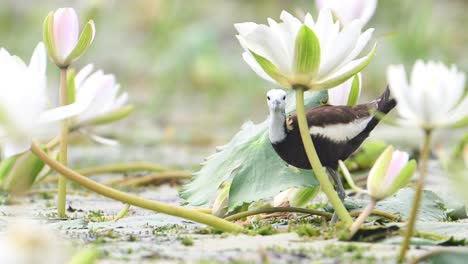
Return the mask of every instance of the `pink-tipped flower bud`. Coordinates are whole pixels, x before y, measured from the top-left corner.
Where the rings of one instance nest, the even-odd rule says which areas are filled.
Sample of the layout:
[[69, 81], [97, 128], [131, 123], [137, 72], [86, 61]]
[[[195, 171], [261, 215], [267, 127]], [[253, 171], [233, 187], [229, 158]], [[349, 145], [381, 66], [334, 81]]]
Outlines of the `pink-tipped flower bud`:
[[94, 22], [91, 20], [87, 23], [80, 35], [79, 28], [79, 22], [77, 14], [73, 8], [59, 8], [54, 12], [50, 12], [44, 22], [44, 30], [43, 35], [47, 50], [52, 61], [58, 66], [63, 68], [67, 67], [75, 60], [82, 55], [93, 41], [95, 33], [95, 29]]

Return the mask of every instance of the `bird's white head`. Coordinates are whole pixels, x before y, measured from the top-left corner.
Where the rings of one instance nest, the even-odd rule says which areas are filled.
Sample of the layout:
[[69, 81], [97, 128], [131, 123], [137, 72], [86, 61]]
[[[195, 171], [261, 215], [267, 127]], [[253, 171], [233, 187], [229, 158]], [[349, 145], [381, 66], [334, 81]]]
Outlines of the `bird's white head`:
[[269, 107], [270, 113], [283, 113], [285, 112], [286, 104], [286, 96], [287, 96], [286, 92], [280, 89], [272, 89], [267, 92], [267, 103]]

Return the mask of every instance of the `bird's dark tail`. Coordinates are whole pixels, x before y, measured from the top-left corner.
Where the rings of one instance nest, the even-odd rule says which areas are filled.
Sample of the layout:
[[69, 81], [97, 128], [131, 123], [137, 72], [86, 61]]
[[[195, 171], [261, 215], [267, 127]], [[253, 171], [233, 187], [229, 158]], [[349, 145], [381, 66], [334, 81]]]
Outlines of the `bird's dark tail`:
[[376, 111], [380, 113], [377, 117], [374, 113], [374, 117], [371, 120], [367, 125], [365, 130], [368, 131], [372, 131], [377, 124], [379, 123], [380, 119], [382, 116], [382, 114], [385, 115], [389, 112], [395, 107], [397, 103], [395, 99], [390, 98], [390, 90], [388, 85], [386, 89], [384, 92], [380, 97], [373, 101], [372, 111]]

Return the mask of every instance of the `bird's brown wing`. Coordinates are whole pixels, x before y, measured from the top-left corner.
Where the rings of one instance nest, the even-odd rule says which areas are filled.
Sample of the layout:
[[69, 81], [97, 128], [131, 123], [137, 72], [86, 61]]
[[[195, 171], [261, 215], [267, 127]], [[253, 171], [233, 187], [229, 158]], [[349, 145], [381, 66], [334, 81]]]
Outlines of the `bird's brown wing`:
[[[371, 104], [360, 104], [362, 105], [351, 106], [339, 106], [325, 105], [307, 110], [306, 113], [307, 122], [309, 127], [314, 126], [319, 126], [323, 127], [328, 125], [337, 124], [346, 124], [354, 121], [355, 120], [365, 118], [370, 116], [370, 111], [369, 111], [372, 106]], [[297, 126], [297, 117], [296, 112], [289, 117], [289, 126], [293, 126], [293, 128]]]

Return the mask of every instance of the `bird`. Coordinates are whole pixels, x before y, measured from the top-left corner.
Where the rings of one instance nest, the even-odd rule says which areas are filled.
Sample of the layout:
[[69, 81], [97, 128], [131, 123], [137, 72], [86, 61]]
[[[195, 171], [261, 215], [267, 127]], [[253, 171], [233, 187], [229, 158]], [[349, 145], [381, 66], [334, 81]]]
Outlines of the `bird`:
[[[391, 98], [388, 85], [385, 92], [373, 102], [351, 106], [326, 104], [306, 110], [306, 118], [309, 132], [321, 163], [335, 183], [335, 189], [339, 197], [343, 201], [346, 195], [341, 179], [337, 174], [339, 160], [346, 160], [363, 142], [381, 120], [374, 114], [379, 112], [385, 115], [396, 106], [396, 100]], [[287, 94], [283, 89], [272, 89], [267, 92], [267, 102], [269, 110], [268, 125], [268, 133], [269, 139], [276, 153], [288, 164], [301, 169], [311, 169], [311, 165], [305, 151], [299, 130], [297, 115], [294, 113], [287, 116], [285, 111]], [[336, 222], [337, 218], [336, 213], [331, 221]]]

